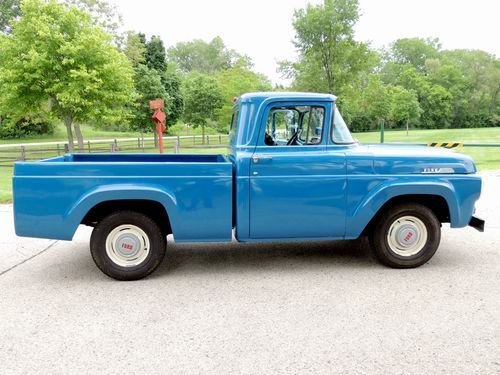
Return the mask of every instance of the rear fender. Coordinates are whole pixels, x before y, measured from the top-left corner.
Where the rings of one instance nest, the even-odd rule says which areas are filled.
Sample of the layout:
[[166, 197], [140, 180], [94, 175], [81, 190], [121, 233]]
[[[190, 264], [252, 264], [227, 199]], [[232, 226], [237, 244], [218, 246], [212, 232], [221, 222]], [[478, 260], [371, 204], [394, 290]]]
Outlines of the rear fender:
[[89, 191], [78, 200], [68, 211], [65, 216], [65, 221], [72, 235], [73, 235], [85, 216], [92, 208], [101, 203], [116, 200], [146, 200], [159, 202], [165, 209], [169, 217], [172, 228], [175, 234], [175, 226], [177, 222], [177, 202], [174, 194], [163, 186], [147, 185], [135, 184], [113, 184], [101, 186]]

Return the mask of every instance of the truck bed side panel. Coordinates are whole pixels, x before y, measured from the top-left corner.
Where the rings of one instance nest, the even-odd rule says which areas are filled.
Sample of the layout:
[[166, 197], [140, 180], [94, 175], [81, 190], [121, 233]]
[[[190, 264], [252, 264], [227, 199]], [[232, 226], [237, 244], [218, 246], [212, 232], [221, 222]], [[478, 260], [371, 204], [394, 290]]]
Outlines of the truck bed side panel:
[[92, 207], [101, 202], [111, 200], [135, 200], [140, 199], [157, 201], [164, 205], [171, 223], [175, 240], [180, 242], [197, 241], [230, 241], [232, 237], [232, 166], [229, 162], [207, 163], [138, 163], [134, 164], [114, 163], [44, 162], [40, 163], [18, 163], [15, 168], [14, 185], [14, 196], [16, 233], [21, 236], [70, 240], [84, 216]]

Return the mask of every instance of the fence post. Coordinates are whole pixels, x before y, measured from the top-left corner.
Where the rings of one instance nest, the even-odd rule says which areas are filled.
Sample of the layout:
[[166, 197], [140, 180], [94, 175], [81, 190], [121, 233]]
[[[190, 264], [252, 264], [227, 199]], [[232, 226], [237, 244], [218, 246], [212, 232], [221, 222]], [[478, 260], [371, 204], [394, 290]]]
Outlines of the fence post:
[[207, 145], [211, 144], [209, 143], [210, 141], [209, 140], [210, 138], [209, 137], [211, 136], [207, 135], [206, 137]]
[[57, 149], [57, 155], [60, 156], [60, 149], [59, 144], [55, 145], [58, 147], [56, 147]]
[[87, 142], [88, 146], [88, 152], [91, 153], [91, 148], [90, 141]]
[[219, 135], [219, 144], [222, 144], [221, 135]]
[[118, 146], [117, 139], [114, 139], [114, 143], [115, 151], [118, 151]]
[[196, 135], [191, 136], [193, 137], [193, 145], [195, 145], [196, 137]]
[[179, 139], [178, 137], [176, 140], [175, 138], [174, 145], [174, 153], [177, 154], [179, 153], [179, 148], [180, 144]]
[[25, 146], [21, 146], [21, 161], [26, 161]]
[[66, 142], [64, 145], [64, 148], [65, 154], [69, 153], [69, 146]]
[[380, 124], [380, 143], [384, 143], [384, 133], [385, 123], [384, 119], [381, 119]]

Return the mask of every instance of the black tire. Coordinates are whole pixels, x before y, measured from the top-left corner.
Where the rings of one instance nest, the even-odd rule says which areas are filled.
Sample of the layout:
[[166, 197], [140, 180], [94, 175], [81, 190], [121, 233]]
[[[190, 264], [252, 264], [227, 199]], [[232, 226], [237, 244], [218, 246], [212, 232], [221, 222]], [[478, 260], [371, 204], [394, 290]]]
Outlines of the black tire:
[[[157, 223], [148, 216], [134, 211], [118, 211], [109, 215], [99, 222], [92, 232], [90, 243], [90, 248], [93, 260], [99, 269], [108, 276], [118, 280], [137, 280], [145, 277], [150, 274], [161, 264], [166, 252], [166, 238]], [[117, 243], [126, 248], [130, 245], [131, 251], [136, 251], [141, 255], [122, 256], [127, 250], [118, 250]], [[110, 241], [107, 246], [108, 236], [111, 236]], [[131, 235], [124, 232], [130, 230]], [[125, 266], [119, 262], [127, 263]]]
[[[370, 242], [372, 250], [376, 258], [384, 265], [395, 268], [412, 268], [420, 266], [430, 260], [437, 250], [440, 242], [441, 234], [441, 225], [434, 212], [425, 206], [418, 204], [402, 204], [391, 208], [386, 212], [382, 214], [377, 222], [372, 229], [370, 236]], [[415, 236], [417, 243], [409, 248], [405, 248], [406, 244], [404, 242], [409, 235], [410, 239]], [[422, 223], [428, 236], [424, 242], [424, 230], [418, 230], [422, 228]], [[405, 229], [405, 223], [411, 229]], [[412, 236], [407, 234], [412, 231]], [[412, 220], [415, 225], [412, 228]], [[398, 234], [400, 235], [398, 243]]]

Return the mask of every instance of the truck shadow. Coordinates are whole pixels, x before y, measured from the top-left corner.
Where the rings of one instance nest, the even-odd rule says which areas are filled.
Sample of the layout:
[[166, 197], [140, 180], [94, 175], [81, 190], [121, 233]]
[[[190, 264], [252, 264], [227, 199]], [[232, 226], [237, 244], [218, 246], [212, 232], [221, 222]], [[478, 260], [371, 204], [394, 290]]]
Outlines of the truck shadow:
[[363, 238], [355, 241], [328, 241], [277, 243], [246, 243], [182, 244], [169, 243], [164, 261], [157, 271], [149, 277], [163, 277], [173, 273], [208, 273], [229, 271], [258, 270], [268, 271], [274, 269], [282, 270], [287, 268], [306, 269], [320, 265], [328, 265], [344, 267], [376, 267], [377, 263], [373, 260], [367, 240]]

